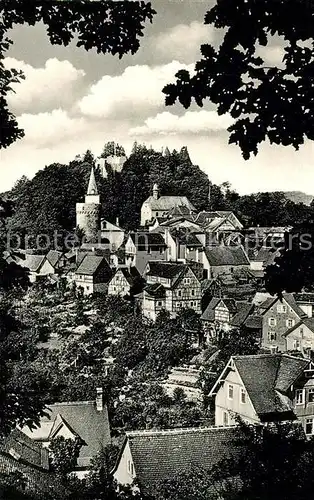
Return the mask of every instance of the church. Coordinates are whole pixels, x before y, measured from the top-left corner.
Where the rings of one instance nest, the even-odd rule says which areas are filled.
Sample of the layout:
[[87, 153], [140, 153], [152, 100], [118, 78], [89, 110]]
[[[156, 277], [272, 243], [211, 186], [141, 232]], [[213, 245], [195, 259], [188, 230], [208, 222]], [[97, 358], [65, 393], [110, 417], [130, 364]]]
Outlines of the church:
[[154, 184], [152, 192], [152, 195], [147, 198], [144, 202], [141, 208], [141, 226], [145, 226], [149, 222], [156, 218], [166, 216], [168, 212], [176, 207], [186, 207], [190, 213], [197, 212], [195, 208], [186, 196], [160, 196], [159, 192], [159, 188], [157, 184]]

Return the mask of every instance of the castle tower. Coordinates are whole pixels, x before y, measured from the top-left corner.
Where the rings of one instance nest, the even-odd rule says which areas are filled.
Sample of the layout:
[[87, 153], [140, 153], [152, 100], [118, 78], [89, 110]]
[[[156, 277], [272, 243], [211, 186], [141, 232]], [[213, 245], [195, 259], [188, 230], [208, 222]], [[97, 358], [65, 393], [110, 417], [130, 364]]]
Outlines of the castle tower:
[[159, 189], [157, 184], [155, 183], [153, 186], [153, 198], [157, 200], [159, 197]]
[[100, 197], [98, 193], [98, 190], [95, 177], [94, 169], [92, 166], [90, 176], [87, 192], [85, 196], [85, 203], [76, 203], [76, 225], [84, 231], [84, 235], [87, 242], [94, 242], [98, 241], [98, 236], [100, 229]]

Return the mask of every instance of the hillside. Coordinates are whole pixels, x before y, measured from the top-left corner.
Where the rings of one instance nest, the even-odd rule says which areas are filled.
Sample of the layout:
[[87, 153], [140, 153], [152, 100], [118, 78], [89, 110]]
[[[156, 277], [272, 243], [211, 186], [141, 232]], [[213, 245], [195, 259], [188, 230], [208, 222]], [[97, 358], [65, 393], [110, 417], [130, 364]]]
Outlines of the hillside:
[[314, 197], [313, 195], [310, 195], [300, 191], [293, 191], [289, 192], [284, 192], [286, 198], [294, 202], [295, 203], [302, 203], [308, 206], [310, 205]]

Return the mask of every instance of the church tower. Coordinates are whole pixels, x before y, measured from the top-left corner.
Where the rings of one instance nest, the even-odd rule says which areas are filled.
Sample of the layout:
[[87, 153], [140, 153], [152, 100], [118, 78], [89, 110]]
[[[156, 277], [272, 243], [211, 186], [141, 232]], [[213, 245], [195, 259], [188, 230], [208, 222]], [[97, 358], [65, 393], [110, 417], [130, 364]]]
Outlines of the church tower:
[[98, 241], [98, 236], [100, 229], [100, 198], [97, 187], [94, 170], [94, 168], [92, 165], [88, 186], [87, 193], [85, 196], [85, 203], [76, 203], [76, 225], [84, 231], [86, 242], [94, 242]]

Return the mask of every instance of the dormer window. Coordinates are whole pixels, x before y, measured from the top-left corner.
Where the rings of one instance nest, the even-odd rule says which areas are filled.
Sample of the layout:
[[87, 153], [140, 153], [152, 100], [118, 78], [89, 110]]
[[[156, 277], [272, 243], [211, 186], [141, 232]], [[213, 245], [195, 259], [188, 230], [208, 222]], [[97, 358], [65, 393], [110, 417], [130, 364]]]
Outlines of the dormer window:
[[134, 475], [134, 466], [132, 461], [130, 460], [128, 460], [127, 463], [127, 469], [129, 474], [133, 477]]
[[296, 405], [303, 405], [304, 403], [305, 398], [304, 397], [304, 390], [302, 389], [297, 389], [296, 392]]

